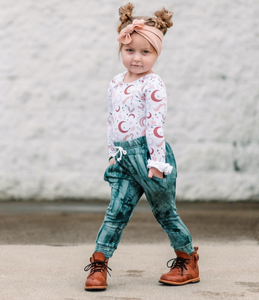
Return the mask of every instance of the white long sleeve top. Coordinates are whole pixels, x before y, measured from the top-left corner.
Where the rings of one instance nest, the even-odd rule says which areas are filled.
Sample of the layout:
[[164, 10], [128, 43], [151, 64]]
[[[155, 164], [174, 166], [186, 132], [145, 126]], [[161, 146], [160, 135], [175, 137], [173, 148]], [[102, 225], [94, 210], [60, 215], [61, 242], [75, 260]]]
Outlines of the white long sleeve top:
[[126, 72], [116, 75], [109, 84], [108, 93], [108, 111], [107, 132], [109, 157], [114, 156], [117, 150], [114, 147], [114, 141], [123, 141], [136, 139], [142, 136], [146, 136], [147, 144], [151, 158], [148, 162], [147, 168], [155, 167], [166, 174], [171, 174], [172, 168], [169, 164], [165, 163], [165, 141], [163, 129], [167, 111], [167, 97], [165, 85], [160, 77], [153, 73], [148, 74], [131, 83], [123, 83]]

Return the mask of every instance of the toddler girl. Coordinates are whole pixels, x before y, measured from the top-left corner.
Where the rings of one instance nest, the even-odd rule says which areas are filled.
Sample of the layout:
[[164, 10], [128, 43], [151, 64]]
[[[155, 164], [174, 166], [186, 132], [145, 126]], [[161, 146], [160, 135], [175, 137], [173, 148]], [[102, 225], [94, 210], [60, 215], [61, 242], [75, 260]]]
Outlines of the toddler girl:
[[148, 202], [156, 219], [168, 235], [171, 245], [174, 249], [177, 257], [167, 263], [171, 271], [161, 276], [159, 282], [172, 285], [181, 285], [199, 281], [199, 276], [197, 247], [193, 248], [192, 239], [188, 230], [177, 213], [175, 198], [177, 170], [174, 155], [170, 146], [165, 140], [163, 130], [167, 109], [167, 96], [165, 86], [161, 78], [151, 70], [161, 52], [163, 38], [168, 28], [172, 26], [172, 13], [164, 9], [155, 13], [155, 17], [132, 17], [133, 5], [129, 3], [119, 9], [121, 23], [118, 28], [121, 57], [126, 71], [114, 77], [109, 86], [108, 93], [108, 128], [107, 132], [108, 140], [109, 165], [104, 174], [104, 179], [109, 182], [111, 189], [111, 200], [96, 240], [96, 247], [89, 264], [85, 269], [90, 271], [85, 284], [85, 290], [104, 290], [107, 286], [108, 259], [112, 256], [120, 241], [123, 230], [127, 224], [141, 196], [144, 192]]

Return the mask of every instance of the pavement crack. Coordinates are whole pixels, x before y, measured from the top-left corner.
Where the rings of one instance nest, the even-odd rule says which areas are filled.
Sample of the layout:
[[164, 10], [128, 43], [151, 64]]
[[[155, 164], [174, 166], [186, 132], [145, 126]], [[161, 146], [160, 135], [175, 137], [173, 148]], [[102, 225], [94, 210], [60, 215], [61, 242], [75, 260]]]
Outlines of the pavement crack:
[[144, 271], [142, 270], [128, 270], [126, 271], [127, 275], [125, 276], [134, 277], [141, 277], [143, 275]]
[[259, 293], [259, 282], [236, 282], [236, 284], [240, 286], [246, 287], [249, 289], [246, 289], [250, 292], [257, 293]]
[[245, 293], [234, 293], [220, 292], [202, 291], [196, 291], [195, 294], [200, 294], [202, 296], [206, 297], [210, 297], [210, 299], [227, 299], [232, 298], [234, 299], [241, 298], [245, 297]]

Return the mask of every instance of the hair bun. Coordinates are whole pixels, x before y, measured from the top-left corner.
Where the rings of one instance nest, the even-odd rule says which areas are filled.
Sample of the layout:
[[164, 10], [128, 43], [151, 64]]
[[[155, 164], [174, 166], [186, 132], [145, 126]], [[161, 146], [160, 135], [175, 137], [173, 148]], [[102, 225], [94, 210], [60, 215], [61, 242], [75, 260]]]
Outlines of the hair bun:
[[118, 33], [120, 33], [122, 29], [126, 27], [127, 25], [131, 24], [134, 19], [143, 19], [145, 20], [145, 24], [151, 26], [155, 27], [161, 31], [165, 35], [167, 31], [167, 28], [170, 28], [173, 24], [172, 20], [173, 12], [171, 12], [163, 8], [159, 11], [154, 12], [155, 17], [133, 17], [132, 14], [134, 8], [133, 4], [129, 3], [119, 8], [120, 22], [121, 22], [119, 26], [118, 27]]
[[162, 8], [161, 11], [156, 11], [155, 13], [157, 26], [156, 27], [161, 30], [164, 34], [167, 32], [167, 28], [169, 28], [174, 25], [173, 24], [172, 20], [173, 12], [170, 12], [164, 8]]
[[134, 8], [133, 4], [129, 3], [125, 5], [120, 7], [119, 10], [120, 19], [121, 23], [118, 28], [118, 33], [120, 33], [121, 29], [132, 22], [133, 16], [132, 18], [132, 13]]

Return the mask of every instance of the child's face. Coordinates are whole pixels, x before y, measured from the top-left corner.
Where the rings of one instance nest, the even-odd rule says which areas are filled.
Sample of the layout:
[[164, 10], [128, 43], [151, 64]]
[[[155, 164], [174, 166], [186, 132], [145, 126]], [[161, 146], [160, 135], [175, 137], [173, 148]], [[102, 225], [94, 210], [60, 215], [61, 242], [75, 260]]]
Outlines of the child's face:
[[137, 33], [131, 34], [132, 40], [130, 44], [124, 45], [122, 46], [121, 51], [122, 60], [124, 65], [128, 70], [131, 75], [143, 76], [151, 72], [151, 70], [158, 57], [157, 53], [151, 44], [143, 37]]

